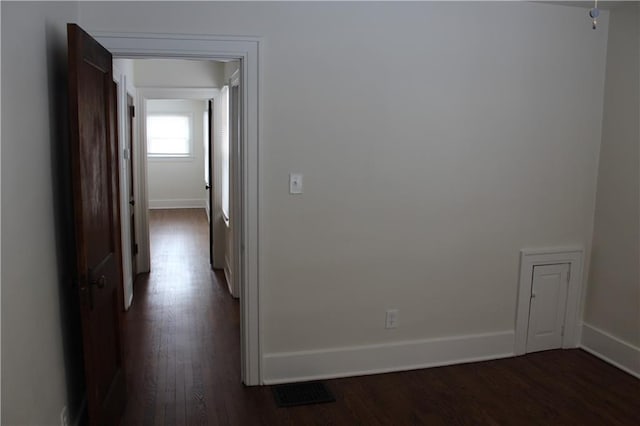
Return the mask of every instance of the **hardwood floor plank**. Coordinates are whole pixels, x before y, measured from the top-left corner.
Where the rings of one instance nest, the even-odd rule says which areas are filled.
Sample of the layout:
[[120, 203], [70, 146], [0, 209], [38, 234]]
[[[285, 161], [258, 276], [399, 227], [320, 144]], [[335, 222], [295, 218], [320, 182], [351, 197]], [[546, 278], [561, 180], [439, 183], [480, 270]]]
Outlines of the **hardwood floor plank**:
[[125, 426], [150, 425], [292, 425], [364, 425], [635, 425], [640, 424], [640, 381], [581, 350], [562, 350], [541, 352], [513, 358], [396, 373], [330, 380], [325, 381], [336, 397], [335, 403], [285, 408], [277, 408], [269, 387], [246, 387], [240, 383], [239, 303], [229, 295], [223, 272], [210, 270], [208, 259], [208, 235], [206, 215], [203, 210], [152, 210], [150, 216], [152, 272], [137, 279], [133, 306], [127, 314], [125, 327], [128, 403], [121, 424]]

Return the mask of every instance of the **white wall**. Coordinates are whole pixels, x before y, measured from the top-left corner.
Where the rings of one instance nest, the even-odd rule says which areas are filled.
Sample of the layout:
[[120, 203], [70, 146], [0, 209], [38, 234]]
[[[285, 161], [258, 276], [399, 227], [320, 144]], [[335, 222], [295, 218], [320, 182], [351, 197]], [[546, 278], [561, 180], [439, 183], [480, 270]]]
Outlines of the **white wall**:
[[223, 64], [224, 84], [227, 84], [229, 80], [235, 72], [239, 69], [240, 65], [240, 61], [231, 61]]
[[[84, 24], [94, 31], [246, 34], [263, 36], [262, 88], [261, 197], [260, 249], [263, 344], [267, 354], [496, 332], [513, 331], [518, 271], [518, 252], [522, 247], [590, 246], [602, 115], [607, 13], [600, 19], [600, 31], [592, 31], [581, 8], [536, 3], [284, 4], [153, 3], [116, 5], [90, 2], [80, 5]], [[288, 195], [288, 172], [304, 173], [305, 193], [297, 197]], [[400, 309], [400, 327], [392, 331], [383, 329], [386, 308]]]
[[69, 208], [67, 149], [68, 133], [66, 69], [67, 58], [66, 23], [77, 21], [78, 11], [75, 3], [17, 3], [2, 2], [2, 219], [2, 420], [2, 425], [43, 425], [58, 424], [62, 407], [67, 404], [72, 422], [80, 404], [84, 385], [80, 353], [78, 321], [73, 311], [77, 294], [73, 294], [70, 273], [71, 240]]
[[139, 87], [168, 87], [191, 88], [218, 88], [223, 85], [224, 71], [224, 64], [217, 62], [205, 61], [148, 59], [140, 60], [142, 59], [134, 60], [134, 65], [136, 77], [135, 84]]
[[126, 76], [126, 91], [135, 98], [136, 91], [135, 80], [134, 60], [126, 58], [114, 58], [113, 63], [114, 69], [116, 69], [122, 74]]
[[147, 113], [160, 113], [183, 112], [190, 113], [193, 119], [192, 125], [193, 137], [193, 157], [184, 159], [160, 159], [148, 158], [147, 162], [149, 204], [149, 208], [205, 208], [205, 202], [206, 194], [204, 176], [203, 114], [206, 109], [206, 101], [188, 100], [147, 100]]
[[[590, 243], [602, 114], [607, 14], [601, 20], [600, 31], [592, 31], [582, 8], [533, 3], [448, 4], [434, 3], [319, 4], [109, 3], [86, 2], [79, 5], [82, 26], [97, 31], [248, 34], [264, 36], [262, 97], [260, 265], [264, 349], [267, 354], [287, 356], [287, 351], [336, 349], [371, 343], [381, 346], [393, 342], [513, 331], [519, 248]], [[48, 66], [47, 50], [64, 53], [64, 22], [76, 19], [76, 7], [66, 4], [11, 4], [2, 2], [2, 99], [2, 122], [2, 424], [53, 424], [78, 378], [74, 363], [66, 356], [61, 290], [67, 288], [61, 269], [63, 226], [56, 226], [58, 189], [46, 184], [57, 171], [57, 124], [60, 73]], [[287, 176], [290, 171], [305, 173], [305, 194], [288, 196]], [[384, 331], [384, 308], [400, 308], [400, 328]], [[406, 346], [400, 346], [399, 356], [407, 355]]]
[[213, 267], [217, 269], [225, 269], [225, 254], [227, 250], [226, 239], [226, 226], [222, 210], [222, 192], [221, 188], [222, 174], [222, 147], [223, 135], [222, 131], [223, 109], [224, 107], [222, 97], [219, 93], [214, 99], [213, 105], [214, 111], [213, 117], [214, 121], [213, 158], [213, 216], [212, 214], [214, 236]]
[[[1, 298], [1, 290], [0, 293], [0, 347], [1, 349], [1, 338], [2, 334], [1, 327], [2, 307]], [[2, 418], [2, 386], [0, 386], [0, 422]], [[1, 143], [0, 146], [0, 200], [1, 198], [1, 174], [2, 176], [1, 167], [2, 162], [1, 159]], [[2, 20], [2, 8], [0, 4], [0, 32], [1, 34]], [[2, 246], [0, 243], [0, 290], [1, 288], [1, 250]], [[0, 208], [0, 241], [1, 239], [1, 233], [2, 225], [1, 216], [2, 211]], [[1, 112], [2, 108], [0, 101], [0, 134], [1, 132], [1, 126], [2, 116]], [[0, 349], [0, 366], [2, 365], [2, 353]], [[0, 100], [2, 90], [0, 84]], [[2, 77], [1, 76], [1, 66], [0, 69], [0, 82]], [[0, 44], [0, 56], [2, 49]], [[0, 373], [1, 376], [1, 370]]]
[[[603, 332], [634, 347], [637, 355], [636, 372], [640, 374], [640, 252], [640, 163], [640, 130], [638, 126], [640, 114], [640, 41], [639, 4], [629, 4], [615, 9], [611, 12], [608, 44], [602, 139], [599, 168], [592, 257], [585, 315], [586, 326], [596, 329], [595, 333]], [[594, 331], [587, 332], [585, 344], [594, 345], [589, 339]], [[615, 354], [604, 354], [614, 358]]]

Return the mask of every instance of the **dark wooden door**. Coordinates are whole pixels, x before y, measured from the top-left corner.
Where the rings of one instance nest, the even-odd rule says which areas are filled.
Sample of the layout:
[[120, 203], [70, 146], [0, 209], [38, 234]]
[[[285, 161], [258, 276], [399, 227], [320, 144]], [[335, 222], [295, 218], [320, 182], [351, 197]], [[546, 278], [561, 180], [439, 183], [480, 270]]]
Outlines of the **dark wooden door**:
[[128, 189], [129, 214], [130, 230], [131, 270], [132, 283], [135, 283], [137, 271], [137, 262], [138, 246], [136, 240], [135, 213], [135, 197], [134, 174], [134, 163], [133, 134], [135, 111], [133, 96], [127, 94], [127, 108], [126, 139], [126, 147], [129, 154], [127, 158], [127, 166], [129, 182]]
[[86, 387], [90, 425], [117, 425], [126, 401], [121, 331], [123, 304], [122, 270], [119, 199], [115, 88], [113, 83], [111, 54], [75, 24], [68, 24], [69, 86], [70, 128], [76, 250], [76, 276], [80, 301]]
[[207, 142], [208, 146], [208, 157], [206, 160], [208, 163], [208, 178], [207, 193], [209, 205], [209, 258], [211, 266], [213, 269], [214, 259], [214, 202], [213, 179], [214, 156], [213, 151], [214, 125], [213, 106], [213, 100], [208, 100], [208, 138]]

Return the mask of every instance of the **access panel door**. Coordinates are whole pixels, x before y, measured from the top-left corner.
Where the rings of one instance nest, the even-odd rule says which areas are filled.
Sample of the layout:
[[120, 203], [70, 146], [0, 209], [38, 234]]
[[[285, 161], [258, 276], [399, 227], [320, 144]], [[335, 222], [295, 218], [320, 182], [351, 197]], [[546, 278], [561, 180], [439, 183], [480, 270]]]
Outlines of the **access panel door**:
[[531, 290], [530, 313], [528, 326], [527, 345], [526, 352], [532, 352], [560, 348], [562, 344], [565, 320], [569, 273], [569, 264], [556, 264], [552, 265], [539, 265], [534, 267]]

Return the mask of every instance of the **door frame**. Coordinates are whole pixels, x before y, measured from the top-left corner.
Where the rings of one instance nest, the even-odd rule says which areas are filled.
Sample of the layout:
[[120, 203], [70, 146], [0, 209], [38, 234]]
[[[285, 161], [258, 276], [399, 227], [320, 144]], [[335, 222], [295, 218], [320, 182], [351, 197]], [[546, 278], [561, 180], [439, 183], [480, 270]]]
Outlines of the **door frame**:
[[[139, 272], [150, 272], [149, 212], [148, 183], [148, 167], [147, 148], [145, 143], [138, 143], [135, 148], [136, 166], [138, 171], [137, 180], [138, 198], [141, 210], [135, 212], [140, 215], [140, 220], [136, 222], [140, 228], [138, 244], [139, 248], [138, 256]], [[219, 88], [175, 88], [153, 87], [139, 87], [137, 91], [136, 102], [138, 106], [140, 121], [138, 127], [138, 141], [146, 141], [146, 124], [145, 119], [147, 115], [146, 100], [172, 99], [177, 100], [183, 99], [188, 100], [201, 100], [217, 98], [219, 94]]]
[[[127, 198], [129, 181], [130, 177], [128, 168], [121, 166], [127, 162], [123, 161], [120, 167], [120, 178], [121, 230], [123, 265], [123, 291], [124, 309], [127, 311], [131, 304], [133, 295], [133, 279], [131, 278], [133, 274], [134, 266], [131, 261], [132, 255], [130, 245], [123, 242], [130, 241], [131, 230], [129, 213], [130, 214], [129, 200]], [[126, 160], [129, 153], [125, 153], [126, 127], [125, 123], [128, 119], [127, 95], [133, 96], [135, 108], [136, 104], [136, 91], [132, 87], [134, 82], [128, 81], [126, 74], [114, 62], [113, 69], [113, 78], [118, 85], [117, 100], [116, 98], [118, 121], [118, 149], [122, 156], [119, 160]], [[136, 120], [134, 118], [134, 124], [133, 135], [135, 136], [137, 129], [135, 125]], [[136, 140], [132, 140], [132, 150], [135, 145]], [[136, 168], [132, 163], [131, 165], [134, 169], [134, 174]]]
[[536, 249], [522, 249], [520, 255], [520, 272], [517, 301], [515, 333], [515, 344], [514, 351], [515, 355], [522, 355], [526, 353], [526, 347], [529, 321], [531, 290], [534, 268], [535, 266], [555, 264], [569, 264], [569, 278], [567, 299], [565, 315], [565, 325], [562, 348], [573, 348], [578, 347], [580, 334], [580, 322], [579, 318], [582, 294], [583, 280], [583, 265], [584, 249], [580, 247], [570, 248]]
[[207, 173], [206, 192], [208, 210], [207, 213], [209, 221], [209, 262], [212, 270], [214, 267], [214, 217], [213, 218], [215, 196], [214, 179], [214, 175], [213, 171], [215, 158], [213, 154], [215, 132], [217, 128], [214, 124], [215, 115], [216, 111], [215, 106], [215, 99], [207, 99], [207, 118], [206, 122], [207, 126], [206, 133], [206, 148], [205, 161], [207, 165]]
[[[228, 129], [229, 143], [229, 148], [231, 153], [239, 149], [239, 142], [242, 137], [241, 123], [242, 119], [239, 113], [238, 105], [241, 104], [240, 99], [241, 94], [240, 77], [240, 73], [238, 68], [230, 77], [227, 83], [229, 92], [229, 109], [228, 113], [229, 123]], [[228, 282], [230, 293], [235, 297], [239, 297], [239, 291], [238, 282], [234, 279], [233, 271], [239, 269], [238, 257], [232, 256], [231, 265], [225, 257], [225, 273], [228, 268], [232, 279]], [[233, 192], [234, 188], [231, 184], [229, 193], [230, 196], [232, 215], [234, 210], [239, 208], [237, 196]], [[233, 222], [227, 224], [227, 233], [230, 229], [232, 237], [236, 231]], [[238, 89], [237, 97], [234, 101], [234, 87]], [[234, 165], [230, 164], [230, 167]]]
[[[239, 60], [242, 86], [242, 104], [241, 119], [243, 132], [239, 151], [231, 159], [237, 166], [233, 178], [237, 184], [240, 208], [234, 212], [232, 220], [238, 225], [234, 237], [234, 253], [239, 261], [239, 270], [234, 272], [234, 278], [238, 280], [240, 291], [241, 379], [247, 385], [262, 385], [261, 369], [262, 353], [260, 294], [259, 289], [260, 265], [258, 257], [260, 251], [259, 224], [261, 217], [261, 179], [259, 166], [262, 152], [259, 148], [262, 133], [260, 120], [262, 107], [261, 86], [262, 77], [261, 38], [253, 37], [145, 33], [90, 32], [91, 35], [117, 58], [141, 59], [146, 58], [214, 60], [226, 59]], [[140, 230], [142, 235], [148, 231], [148, 226]], [[139, 261], [143, 264], [144, 260], [141, 255]], [[142, 199], [140, 204], [147, 208]]]

